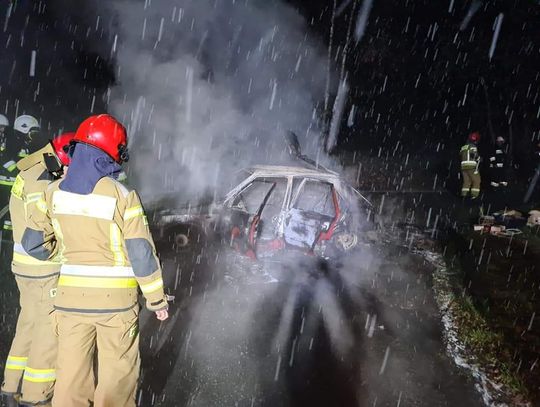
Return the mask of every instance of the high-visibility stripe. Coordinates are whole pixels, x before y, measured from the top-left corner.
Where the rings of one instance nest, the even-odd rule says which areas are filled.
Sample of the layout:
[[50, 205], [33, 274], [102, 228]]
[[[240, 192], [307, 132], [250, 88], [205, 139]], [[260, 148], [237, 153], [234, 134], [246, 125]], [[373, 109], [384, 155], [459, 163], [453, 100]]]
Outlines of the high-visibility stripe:
[[23, 199], [22, 198], [24, 187], [24, 179], [19, 175], [17, 175], [17, 176], [12, 187], [11, 192], [12, 195], [19, 199]]
[[17, 167], [16, 166], [16, 162], [12, 160], [8, 161], [2, 166], [10, 172]]
[[43, 196], [43, 194], [42, 192], [38, 192], [36, 193], [32, 193], [27, 195], [26, 197], [26, 201], [28, 202], [32, 202], [40, 200]]
[[56, 380], [56, 374], [55, 369], [37, 369], [26, 367], [24, 374], [23, 379], [30, 382], [40, 383], [51, 382]]
[[476, 165], [477, 163], [476, 161], [468, 160], [466, 161], [461, 161], [462, 166], [463, 165], [465, 164], [469, 164]]
[[106, 266], [93, 266], [81, 265], [63, 264], [61, 270], [61, 274], [64, 275], [76, 276], [93, 277], [134, 277], [134, 273], [132, 267]]
[[122, 245], [122, 235], [119, 226], [115, 223], [110, 224], [110, 249], [113, 255], [114, 261], [114, 266], [123, 266], [127, 263], [123, 252]]
[[59, 263], [58, 262], [48, 261], [43, 261], [36, 259], [30, 255], [13, 252], [13, 262], [16, 263], [24, 265], [38, 266], [42, 266], [59, 265]]
[[36, 204], [36, 206], [41, 212], [46, 213], [47, 211], [47, 207], [46, 203], [44, 199], [44, 194], [40, 192], [36, 193], [33, 193], [29, 194], [25, 197], [24, 208], [26, 216], [28, 215], [28, 206], [32, 204]]
[[13, 186], [15, 182], [15, 178], [12, 177], [0, 176], [0, 185], [4, 185], [12, 187]]
[[24, 357], [12, 356], [8, 355], [6, 363], [6, 369], [15, 370], [25, 370], [27, 363], [27, 361], [28, 357]]
[[150, 283], [140, 285], [141, 291], [145, 294], [153, 293], [163, 287], [163, 282], [162, 278], [160, 278]]
[[61, 215], [72, 215], [90, 217], [101, 219], [112, 220], [113, 218], [116, 207], [116, 199], [108, 196], [94, 194], [84, 195], [77, 194], [64, 191], [56, 191], [53, 193], [52, 204], [52, 210], [54, 214]]
[[10, 361], [25, 362], [25, 366], [27, 361], [28, 357], [24, 357], [14, 356], [8, 355], [7, 361], [10, 362]]
[[141, 205], [137, 205], [137, 206], [132, 207], [125, 210], [124, 215], [124, 220], [128, 220], [134, 218], [138, 216], [142, 216], [144, 215], [144, 211]]
[[47, 213], [47, 205], [45, 201], [41, 195], [37, 200], [35, 200], [36, 207], [43, 213]]
[[6, 363], [6, 369], [15, 370], [21, 370], [21, 371], [25, 370], [25, 366], [20, 366], [16, 364], [10, 363]]
[[58, 283], [58, 286], [70, 287], [89, 288], [136, 288], [138, 284], [136, 278], [126, 278], [104, 277], [80, 277], [76, 276], [60, 275]]

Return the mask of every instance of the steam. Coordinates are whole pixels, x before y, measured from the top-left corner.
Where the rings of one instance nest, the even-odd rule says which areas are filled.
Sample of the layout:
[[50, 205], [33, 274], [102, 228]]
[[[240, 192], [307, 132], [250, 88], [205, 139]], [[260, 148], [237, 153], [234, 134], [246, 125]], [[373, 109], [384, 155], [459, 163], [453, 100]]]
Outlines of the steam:
[[287, 159], [282, 135], [289, 129], [297, 133], [304, 149], [314, 155], [320, 150], [317, 103], [324, 98], [325, 62], [319, 48], [308, 37], [305, 21], [294, 9], [280, 2], [219, 0], [153, 0], [144, 2], [116, 1], [112, 3], [118, 18], [119, 37], [111, 52], [116, 59], [118, 68], [118, 85], [112, 91], [109, 103], [110, 111], [129, 126], [132, 159], [128, 173], [143, 194], [158, 194], [165, 191], [180, 191], [185, 195], [198, 195], [223, 183], [234, 171], [252, 164], [282, 162]]
[[[129, 127], [131, 158], [128, 175], [139, 191], [150, 199], [168, 190], [189, 199], [234, 182], [231, 176], [237, 169], [260, 163], [287, 163], [288, 158], [283, 136], [289, 130], [298, 135], [304, 154], [322, 159], [319, 126], [320, 103], [325, 99], [327, 59], [320, 47], [310, 40], [306, 24], [294, 9], [280, 2], [261, 0], [147, 0], [144, 4], [128, 1], [112, 1], [117, 17], [118, 38], [111, 51], [116, 60], [118, 85], [111, 92], [108, 109]], [[249, 289], [239, 283], [213, 290], [207, 287], [192, 306], [193, 313], [184, 357], [188, 358], [189, 375], [196, 375], [194, 388], [189, 391], [191, 405], [231, 404], [261, 399], [268, 391], [283, 392], [294, 374], [308, 369], [324, 339], [319, 330], [326, 332], [330, 349], [336, 360], [345, 361], [352, 374], [356, 363], [355, 342], [362, 329], [343, 304], [344, 298], [360, 298], [359, 288], [371, 274], [372, 256], [366, 250], [342, 271], [320, 272], [317, 264], [302, 264], [296, 257], [286, 266], [276, 266], [280, 273], [290, 276], [286, 280]], [[336, 104], [331, 143], [335, 145], [347, 93], [346, 85], [342, 85], [341, 95]], [[169, 376], [164, 394], [170, 398], [181, 378]], [[241, 268], [229, 260], [220, 260], [217, 269], [230, 268], [242, 274]], [[251, 349], [252, 341], [259, 345]]]

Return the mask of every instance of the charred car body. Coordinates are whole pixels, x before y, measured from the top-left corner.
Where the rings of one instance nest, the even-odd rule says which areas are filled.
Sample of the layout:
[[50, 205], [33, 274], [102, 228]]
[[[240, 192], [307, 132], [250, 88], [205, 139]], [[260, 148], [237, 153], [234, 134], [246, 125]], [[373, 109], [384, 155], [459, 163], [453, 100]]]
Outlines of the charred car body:
[[273, 256], [287, 250], [303, 251], [307, 254], [328, 258], [337, 257], [344, 253], [353, 251], [359, 247], [366, 231], [370, 229], [371, 208], [369, 202], [336, 173], [326, 169], [295, 166], [270, 166], [254, 166], [243, 171], [243, 180], [227, 194], [221, 203], [202, 206], [171, 209], [175, 205], [157, 205], [153, 211], [153, 223], [156, 228], [155, 234], [161, 247], [180, 249], [191, 247], [198, 242], [217, 240], [232, 247], [239, 252], [254, 259]]

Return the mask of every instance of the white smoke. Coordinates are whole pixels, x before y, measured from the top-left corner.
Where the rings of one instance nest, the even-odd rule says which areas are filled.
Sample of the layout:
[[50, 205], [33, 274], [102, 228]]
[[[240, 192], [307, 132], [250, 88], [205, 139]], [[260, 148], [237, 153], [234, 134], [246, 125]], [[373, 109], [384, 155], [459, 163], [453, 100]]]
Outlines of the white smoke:
[[111, 51], [117, 62], [117, 84], [110, 97], [110, 111], [129, 127], [132, 158], [128, 172], [144, 195], [174, 190], [193, 196], [219, 185], [236, 170], [254, 163], [283, 161], [285, 157], [284, 131], [291, 130], [297, 133], [304, 149], [316, 155], [321, 144], [318, 123], [317, 104], [324, 96], [326, 63], [318, 46], [309, 38], [307, 25], [297, 11], [281, 2], [261, 0], [148, 0], [144, 2], [126, 1], [112, 1], [117, 16], [118, 40]]

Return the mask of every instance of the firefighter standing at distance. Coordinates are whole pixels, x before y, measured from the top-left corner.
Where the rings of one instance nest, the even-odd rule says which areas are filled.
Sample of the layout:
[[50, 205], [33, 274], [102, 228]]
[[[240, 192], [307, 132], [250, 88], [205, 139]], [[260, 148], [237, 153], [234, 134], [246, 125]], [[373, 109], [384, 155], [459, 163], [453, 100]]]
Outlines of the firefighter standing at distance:
[[57, 343], [52, 327], [50, 316], [53, 310], [53, 298], [55, 294], [60, 267], [58, 262], [36, 260], [25, 252], [21, 244], [22, 235], [27, 225], [27, 216], [42, 198], [47, 186], [62, 173], [62, 166], [69, 165], [69, 158], [64, 150], [68, 145], [75, 134], [71, 133], [57, 137], [41, 149], [22, 159], [16, 164], [19, 171], [13, 186], [9, 205], [13, 227], [13, 235], [14, 243], [12, 269], [20, 294], [20, 310], [15, 335], [6, 362], [3, 383], [1, 389], [8, 406], [17, 406], [18, 402], [30, 404], [50, 405], [54, 385]]
[[489, 159], [490, 178], [491, 178], [490, 184], [493, 188], [498, 189], [501, 187], [505, 187], [508, 185], [507, 178], [506, 166], [507, 160], [507, 147], [506, 142], [504, 138], [499, 135], [496, 140], [496, 144], [493, 147]]
[[467, 144], [461, 147], [460, 153], [461, 163], [462, 184], [461, 195], [463, 197], [467, 197], [470, 192], [471, 199], [475, 199], [480, 195], [481, 175], [480, 177], [479, 167], [481, 159], [479, 154], [477, 145], [481, 136], [478, 132], [474, 132], [469, 135]]
[[[121, 170], [120, 164], [128, 159], [126, 129], [111, 116], [103, 114], [87, 118], [78, 128], [71, 151], [71, 163], [65, 179], [50, 184], [45, 196], [31, 216], [31, 221], [23, 237], [23, 246], [31, 255], [43, 260], [50, 258], [56, 251], [62, 260], [54, 311], [58, 340], [57, 378], [53, 400], [54, 407], [105, 406], [134, 406], [140, 364], [138, 326], [138, 286], [146, 299], [147, 308], [155, 313], [159, 321], [168, 318], [167, 301], [163, 288], [162, 273], [146, 218], [137, 193], [129, 190], [115, 179]], [[94, 354], [97, 350], [97, 372], [93, 371]], [[94, 380], [94, 373], [97, 378], [97, 387]]]

